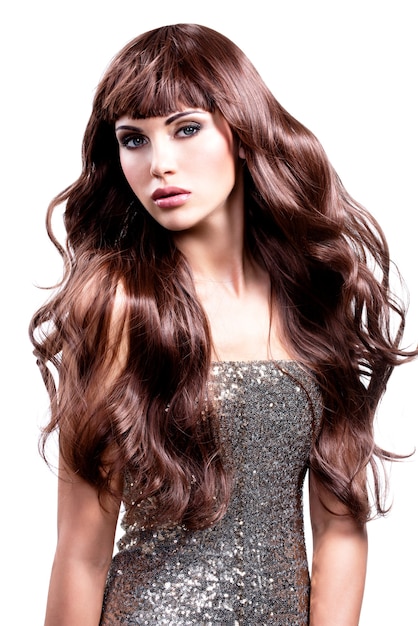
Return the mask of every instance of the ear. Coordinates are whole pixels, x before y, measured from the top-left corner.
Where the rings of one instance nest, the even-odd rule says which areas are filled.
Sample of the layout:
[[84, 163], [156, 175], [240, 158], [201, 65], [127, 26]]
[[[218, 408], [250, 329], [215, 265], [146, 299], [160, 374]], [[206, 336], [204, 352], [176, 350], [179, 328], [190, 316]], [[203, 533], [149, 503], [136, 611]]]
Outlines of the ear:
[[246, 156], [245, 158], [245, 153], [244, 149], [241, 144], [239, 147], [239, 150], [238, 154], [240, 158], [245, 160]]

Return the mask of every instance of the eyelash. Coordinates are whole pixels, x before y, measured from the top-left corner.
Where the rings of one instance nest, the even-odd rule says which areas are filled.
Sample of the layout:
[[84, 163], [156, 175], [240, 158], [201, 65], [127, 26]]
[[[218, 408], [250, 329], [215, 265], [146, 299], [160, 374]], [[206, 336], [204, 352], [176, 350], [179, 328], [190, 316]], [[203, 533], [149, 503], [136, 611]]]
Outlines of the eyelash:
[[139, 145], [129, 146], [128, 144], [132, 141], [138, 140], [139, 139], [144, 140], [143, 136], [137, 135], [128, 135], [128, 136], [121, 138], [120, 143], [124, 148], [131, 149], [135, 149], [140, 148], [144, 145], [144, 141]]
[[182, 126], [178, 129], [176, 134], [187, 129], [191, 129], [194, 131], [188, 135], [185, 136], [189, 137], [192, 136], [198, 133], [201, 129], [201, 125], [198, 123], [192, 122], [194, 123], [187, 123], [186, 125]]
[[[131, 150], [139, 149], [147, 143], [145, 137], [139, 134], [132, 134], [121, 138], [120, 141], [120, 145], [125, 148]], [[192, 130], [192, 132], [185, 134], [179, 138], [188, 138], [193, 136], [197, 134], [201, 129], [201, 124], [194, 122], [183, 125], [176, 130], [175, 135], [177, 135], [181, 132], [189, 131]], [[130, 147], [129, 142], [141, 140], [141, 143]]]

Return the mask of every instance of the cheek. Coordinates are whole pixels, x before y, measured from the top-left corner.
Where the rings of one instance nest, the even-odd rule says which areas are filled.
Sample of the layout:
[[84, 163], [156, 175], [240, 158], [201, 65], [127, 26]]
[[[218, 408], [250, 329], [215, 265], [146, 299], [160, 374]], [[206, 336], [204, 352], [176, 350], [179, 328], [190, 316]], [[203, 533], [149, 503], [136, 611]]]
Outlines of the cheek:
[[136, 192], [139, 191], [138, 187], [141, 187], [145, 180], [145, 175], [144, 168], [139, 166], [131, 157], [130, 159], [129, 156], [121, 156], [120, 161], [122, 171], [128, 183]]
[[[212, 145], [210, 150], [208, 150], [199, 158], [200, 169], [217, 178], [219, 182], [222, 180], [227, 181], [231, 176], [235, 176], [235, 158], [231, 146], [225, 141], [221, 140]], [[198, 159], [194, 161], [197, 166]]]
[[225, 146], [223, 152], [218, 154], [217, 158], [214, 161], [214, 168], [217, 174], [219, 180], [229, 187], [234, 185], [236, 177], [236, 161], [235, 157], [233, 153], [229, 148], [229, 146]]

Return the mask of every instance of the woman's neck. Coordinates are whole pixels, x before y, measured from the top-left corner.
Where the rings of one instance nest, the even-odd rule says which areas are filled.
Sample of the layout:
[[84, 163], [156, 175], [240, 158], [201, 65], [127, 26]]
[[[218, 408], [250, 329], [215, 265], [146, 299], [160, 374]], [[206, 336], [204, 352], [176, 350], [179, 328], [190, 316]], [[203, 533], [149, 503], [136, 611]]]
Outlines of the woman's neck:
[[210, 327], [214, 360], [258, 360], [272, 358], [277, 359], [290, 358], [284, 345], [280, 330], [280, 321], [276, 307], [272, 307], [270, 278], [266, 269], [259, 266], [245, 250], [244, 243], [244, 228], [239, 229], [237, 220], [231, 228], [223, 224], [222, 228], [211, 230], [207, 228], [199, 233], [181, 233], [176, 243], [188, 260], [192, 271], [197, 295], [206, 314]]
[[176, 233], [174, 237], [176, 245], [186, 257], [192, 272], [197, 289], [206, 284], [215, 284], [224, 285], [226, 289], [232, 290], [237, 294], [241, 293], [247, 281], [248, 274], [252, 272], [252, 263], [248, 260], [244, 247], [244, 219], [243, 210], [239, 208], [229, 214], [200, 226], [191, 231]]

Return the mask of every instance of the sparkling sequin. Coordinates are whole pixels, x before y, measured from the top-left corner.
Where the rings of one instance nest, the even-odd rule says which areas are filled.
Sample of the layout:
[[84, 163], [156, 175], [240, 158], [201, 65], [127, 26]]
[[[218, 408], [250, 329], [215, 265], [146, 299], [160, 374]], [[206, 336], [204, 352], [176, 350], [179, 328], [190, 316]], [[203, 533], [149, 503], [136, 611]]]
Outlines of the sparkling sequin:
[[[319, 423], [321, 408], [320, 395], [312, 377], [295, 362], [226, 362], [214, 364], [212, 382], [214, 392], [219, 400], [221, 431], [234, 471], [234, 489], [227, 513], [217, 525], [200, 531], [188, 531], [181, 527], [157, 530], [143, 530], [136, 524], [122, 523], [125, 533], [119, 543], [119, 553], [114, 557], [107, 581], [101, 625], [204, 626], [253, 626], [267, 624], [286, 626], [305, 626], [308, 622], [310, 585], [303, 529], [302, 489], [313, 435]], [[125, 500], [131, 501], [128, 482]]]

